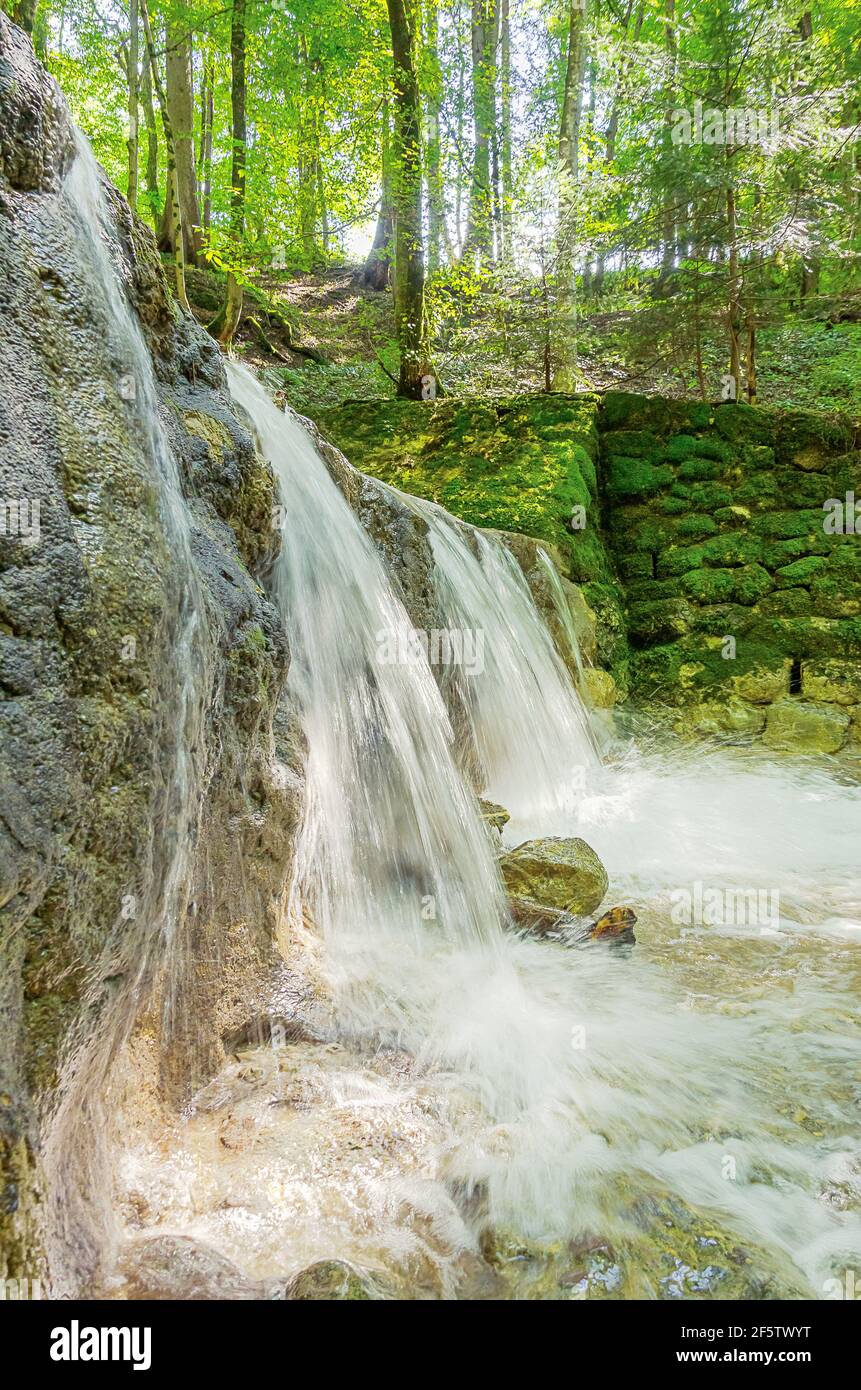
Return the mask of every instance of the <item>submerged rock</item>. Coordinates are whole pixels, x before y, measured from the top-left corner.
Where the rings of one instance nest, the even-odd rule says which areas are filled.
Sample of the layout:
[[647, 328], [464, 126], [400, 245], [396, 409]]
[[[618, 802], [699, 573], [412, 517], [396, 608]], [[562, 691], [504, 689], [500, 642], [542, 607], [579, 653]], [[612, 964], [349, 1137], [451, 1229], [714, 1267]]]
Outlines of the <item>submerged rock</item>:
[[509, 897], [509, 907], [512, 919], [518, 927], [540, 936], [561, 932], [570, 929], [575, 929], [578, 925], [577, 919], [571, 914], [524, 899]]
[[605, 896], [609, 882], [607, 872], [597, 855], [586, 842], [579, 838], [549, 837], [526, 842], [504, 856], [500, 866], [507, 891], [517, 905], [517, 910], [523, 917], [531, 910], [546, 921], [549, 912], [582, 916], [595, 911]]
[[296, 1301], [379, 1301], [385, 1296], [370, 1277], [345, 1261], [325, 1260], [311, 1265], [294, 1276], [288, 1283], [285, 1293], [286, 1299]]
[[250, 1300], [277, 1296], [269, 1286], [248, 1279], [233, 1262], [209, 1246], [186, 1236], [162, 1235], [131, 1242], [122, 1252], [118, 1265], [118, 1273], [123, 1282], [118, 1291], [128, 1300]]

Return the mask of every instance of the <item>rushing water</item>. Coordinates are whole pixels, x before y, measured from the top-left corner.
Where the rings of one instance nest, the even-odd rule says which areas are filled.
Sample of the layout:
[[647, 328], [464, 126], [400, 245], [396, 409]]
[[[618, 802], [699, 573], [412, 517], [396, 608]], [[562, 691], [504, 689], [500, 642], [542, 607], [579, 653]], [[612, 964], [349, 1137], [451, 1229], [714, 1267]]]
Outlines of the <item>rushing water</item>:
[[[821, 1296], [825, 1282], [861, 1260], [859, 1094], [857, 849], [861, 839], [861, 794], [856, 776], [830, 765], [623, 743], [598, 767], [573, 693], [521, 582], [493, 545], [473, 553], [452, 525], [427, 508], [447, 612], [485, 632], [487, 658], [470, 707], [493, 790], [508, 799], [510, 843], [537, 833], [582, 833], [608, 864], [613, 901], [632, 901], [640, 918], [634, 952], [527, 939], [509, 931], [491, 844], [453, 759], [449, 723], [428, 663], [416, 652], [408, 662], [381, 660], [381, 641], [409, 623], [381, 563], [300, 425], [278, 412], [246, 370], [230, 367], [230, 382], [278, 476], [285, 513], [282, 553], [275, 581], [294, 653], [291, 680], [308, 742], [307, 805], [293, 888], [294, 962], [316, 951], [299, 907], [322, 928], [321, 993], [332, 1000], [330, 1048], [292, 1047], [230, 1065], [171, 1138], [171, 1160], [145, 1146], [125, 1156], [125, 1180], [156, 1212], [146, 1229], [191, 1233], [233, 1260], [249, 1279], [284, 1274], [312, 1259], [338, 1255], [399, 1276], [416, 1293], [433, 1265], [436, 1295], [450, 1293], [481, 1225], [512, 1233], [512, 1288], [524, 1296], [729, 1296], [741, 1280], [745, 1294]], [[585, 761], [590, 772], [573, 797], [569, 771]]]
[[[203, 777], [203, 717], [212, 689], [211, 631], [214, 615], [207, 612], [191, 549], [191, 518], [181, 489], [177, 463], [160, 420], [152, 360], [122, 283], [121, 267], [111, 258], [117, 237], [103, 191], [98, 166], [86, 139], [76, 131], [76, 156], [61, 192], [93, 313], [103, 332], [103, 356], [96, 373], [114, 393], [110, 407], [124, 413], [129, 442], [145, 463], [158, 509], [161, 530], [169, 557], [163, 625], [158, 637], [164, 655], [153, 693], [159, 761], [149, 842], [141, 844], [132, 898], [117, 906], [117, 920], [103, 957], [96, 964], [79, 1034], [69, 1048], [59, 1088], [60, 1104], [47, 1118], [46, 1158], [53, 1209], [50, 1225], [52, 1279], [58, 1293], [94, 1273], [112, 1241], [107, 1119], [101, 1104], [111, 1063], [133, 1024], [157, 970], [166, 982], [166, 1010], [172, 1010], [181, 987], [180, 942], [176, 928], [185, 904]], [[93, 419], [93, 438], [100, 438], [99, 420]], [[136, 633], [136, 641], [146, 642], [151, 634]], [[81, 411], [89, 408], [82, 392]]]
[[436, 571], [437, 594], [446, 622], [456, 631], [479, 634], [483, 660], [481, 671], [472, 672], [460, 664], [451, 668], [461, 700], [470, 720], [488, 797], [525, 815], [552, 823], [556, 817], [573, 814], [586, 786], [600, 768], [595, 742], [583, 707], [547, 629], [539, 617], [521, 569], [509, 551], [492, 535], [476, 534], [474, 551], [458, 524], [435, 504], [409, 499], [429, 527]]

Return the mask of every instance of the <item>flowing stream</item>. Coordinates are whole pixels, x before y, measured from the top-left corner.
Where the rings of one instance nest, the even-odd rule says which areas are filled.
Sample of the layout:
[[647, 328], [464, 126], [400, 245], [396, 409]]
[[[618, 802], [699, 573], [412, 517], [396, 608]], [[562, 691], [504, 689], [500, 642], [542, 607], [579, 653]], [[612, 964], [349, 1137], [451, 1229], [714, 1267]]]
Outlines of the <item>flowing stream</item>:
[[[608, 864], [612, 899], [636, 906], [639, 944], [632, 950], [527, 938], [509, 930], [492, 844], [453, 757], [451, 728], [430, 667], [418, 653], [405, 663], [381, 659], [382, 640], [410, 623], [377, 555], [300, 425], [279, 412], [246, 369], [229, 367], [231, 391], [250, 419], [280, 483], [285, 519], [275, 585], [294, 652], [291, 679], [308, 743], [307, 804], [291, 897], [293, 958], [314, 976], [331, 1040], [240, 1054], [161, 1143], [143, 1142], [124, 1156], [122, 1180], [148, 1212], [143, 1231], [199, 1239], [244, 1279], [269, 1281], [324, 1257], [351, 1259], [413, 1296], [614, 1297], [823, 1297], [861, 1257], [859, 1103], [858, 938], [861, 919], [856, 863], [861, 834], [861, 792], [856, 775], [832, 763], [772, 761], [738, 751], [692, 752], [628, 738], [599, 765], [575, 694], [520, 577], [491, 541], [472, 552], [454, 524], [425, 505], [447, 613], [485, 633], [487, 658], [469, 709], [492, 791], [509, 799], [511, 844], [535, 834], [582, 833]], [[493, 1287], [472, 1284], [482, 1230], [495, 1232]], [[586, 765], [585, 786], [569, 774]]]

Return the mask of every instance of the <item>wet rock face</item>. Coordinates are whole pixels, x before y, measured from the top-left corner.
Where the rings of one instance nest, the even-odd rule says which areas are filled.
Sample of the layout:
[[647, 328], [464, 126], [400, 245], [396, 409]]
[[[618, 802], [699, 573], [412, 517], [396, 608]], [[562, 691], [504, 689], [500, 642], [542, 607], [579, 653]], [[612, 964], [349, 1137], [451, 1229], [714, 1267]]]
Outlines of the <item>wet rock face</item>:
[[[134, 903], [157, 904], [181, 821], [169, 783], [177, 744], [179, 611], [190, 581], [165, 537], [164, 504], [129, 389], [106, 329], [104, 293], [81, 254], [80, 235], [61, 188], [75, 151], [68, 115], [56, 85], [35, 60], [29, 40], [0, 12], [0, 744], [0, 1276], [39, 1275], [40, 1175], [39, 1114], [48, 1132], [61, 1074], [77, 1033], [108, 1017], [125, 978], [111, 968], [139, 928]], [[275, 549], [273, 478], [230, 409], [218, 349], [205, 333], [171, 307], [152, 236], [105, 181], [103, 217], [114, 270], [152, 353], [159, 413], [177, 467], [197, 583], [208, 698], [191, 750], [200, 794], [189, 832], [188, 899], [180, 914], [170, 1027], [157, 1022], [164, 1092], [178, 1099], [222, 1060], [222, 1035], [252, 1011], [248, 996], [265, 964], [297, 815], [302, 753], [289, 708], [276, 712], [289, 660], [280, 620], [259, 582]], [[158, 1004], [159, 960], [149, 963], [139, 1004]], [[273, 727], [280, 776], [272, 780]]]
[[55, 187], [71, 160], [73, 151], [65, 108], [56, 86], [42, 67], [34, 61], [31, 40], [4, 14], [0, 14], [0, 177], [10, 188], [20, 191], [36, 191]]

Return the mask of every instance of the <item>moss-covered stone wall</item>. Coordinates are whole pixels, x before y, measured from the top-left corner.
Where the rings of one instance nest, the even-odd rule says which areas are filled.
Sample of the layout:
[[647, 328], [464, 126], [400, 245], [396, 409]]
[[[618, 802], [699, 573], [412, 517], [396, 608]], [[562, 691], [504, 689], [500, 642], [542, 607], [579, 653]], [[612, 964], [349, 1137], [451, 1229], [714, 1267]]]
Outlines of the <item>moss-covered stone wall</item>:
[[861, 735], [861, 541], [854, 531], [854, 493], [861, 495], [861, 454], [852, 424], [839, 418], [739, 405], [714, 406], [611, 393], [603, 399], [598, 418], [605, 535], [626, 593], [633, 694], [679, 707], [678, 725], [708, 732], [761, 734], [772, 748], [832, 752]]
[[598, 655], [624, 693], [628, 654], [623, 610], [624, 598], [603, 534], [597, 469], [599, 453], [597, 396], [533, 395], [490, 401], [462, 401], [445, 398], [430, 402], [386, 401], [355, 402], [315, 413], [315, 423], [355, 466], [410, 494], [433, 500], [472, 525], [531, 536], [556, 546], [565, 577], [580, 586], [598, 618]]
[[[851, 498], [861, 494], [861, 450], [855, 428], [846, 420], [818, 414], [608, 393], [604, 396], [527, 396], [498, 401], [356, 402], [317, 413], [317, 424], [358, 467], [410, 493], [432, 499], [474, 525], [524, 533], [554, 544], [568, 579], [580, 585], [597, 616], [598, 660], [612, 671], [621, 694], [671, 707], [678, 729], [724, 736], [761, 736], [775, 749], [834, 751], [861, 738], [861, 537], [852, 529]], [[844, 506], [842, 521], [830, 498]]]

